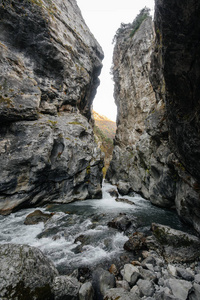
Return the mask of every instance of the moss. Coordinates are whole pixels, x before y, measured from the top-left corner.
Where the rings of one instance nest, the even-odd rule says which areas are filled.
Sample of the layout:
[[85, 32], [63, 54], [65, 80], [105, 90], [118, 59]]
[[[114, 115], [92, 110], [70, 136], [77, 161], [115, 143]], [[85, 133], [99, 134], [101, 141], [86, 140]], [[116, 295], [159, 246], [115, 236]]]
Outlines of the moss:
[[49, 123], [51, 128], [55, 128], [57, 123], [57, 121], [48, 120]]
[[0, 104], [4, 104], [11, 105], [12, 101], [11, 99], [7, 97], [2, 97], [4, 96], [0, 95]]
[[86, 169], [87, 176], [88, 174], [89, 176], [91, 172], [91, 168], [89, 164]]

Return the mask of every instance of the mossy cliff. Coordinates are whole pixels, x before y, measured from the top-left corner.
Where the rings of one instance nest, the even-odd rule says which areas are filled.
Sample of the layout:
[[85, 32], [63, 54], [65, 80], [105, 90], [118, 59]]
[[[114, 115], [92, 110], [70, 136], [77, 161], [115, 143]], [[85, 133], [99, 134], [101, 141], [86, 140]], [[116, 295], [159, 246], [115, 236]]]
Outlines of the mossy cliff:
[[[200, 51], [199, 47], [200, 24], [198, 16], [200, 12], [200, 4], [195, 1], [174, 1], [155, 0], [155, 11], [154, 30], [151, 29], [151, 35], [147, 34], [154, 24], [144, 26], [149, 20], [145, 19], [130, 40], [131, 30], [131, 24], [123, 26], [117, 36], [114, 54], [114, 62], [115, 100], [118, 107], [118, 125], [112, 162], [107, 174], [107, 179], [116, 184], [122, 181], [128, 182], [130, 186], [130, 191], [135, 191], [140, 193], [154, 204], [159, 206], [175, 208], [183, 220], [191, 224], [200, 232], [200, 138], [200, 123], [199, 85], [200, 75]], [[122, 74], [127, 74], [125, 79]]]
[[[99, 82], [98, 77], [101, 71], [102, 65], [103, 53], [101, 48], [88, 28], [75, 1], [51, 0], [7, 0], [0, 2], [0, 115], [0, 162], [1, 166], [0, 183], [0, 213], [7, 213], [22, 207], [34, 206], [51, 200], [64, 202], [101, 196], [102, 166], [102, 160], [100, 152], [95, 143], [91, 122], [91, 107]], [[87, 165], [90, 165], [90, 174], [87, 173]]]

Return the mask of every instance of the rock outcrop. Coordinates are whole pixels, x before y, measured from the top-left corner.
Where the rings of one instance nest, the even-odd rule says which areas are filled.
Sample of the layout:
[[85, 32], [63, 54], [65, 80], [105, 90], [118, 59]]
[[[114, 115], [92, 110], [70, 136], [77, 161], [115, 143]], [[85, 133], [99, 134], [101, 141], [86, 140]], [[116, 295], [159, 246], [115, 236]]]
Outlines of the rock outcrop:
[[98, 77], [102, 67], [103, 52], [83, 20], [81, 13], [75, 1], [31, 0], [15, 1], [8, 0], [0, 2], [0, 13], [1, 17], [0, 28], [0, 163], [1, 167], [0, 180], [0, 213], [5, 214], [23, 207], [35, 206], [50, 201], [65, 202], [101, 197], [102, 165], [102, 158], [94, 140], [91, 115], [91, 105], [99, 83]]
[[[198, 99], [200, 61], [199, 54], [199, 38], [200, 28], [197, 16], [200, 10], [200, 5], [193, 1], [179, 1], [175, 3], [158, 0], [155, 3], [155, 41], [153, 37], [152, 23], [148, 18], [144, 20], [132, 39], [130, 39], [132, 28], [129, 24], [118, 33], [114, 53], [114, 66], [115, 98], [118, 109], [118, 127], [115, 139], [115, 146], [113, 154], [113, 159], [107, 174], [107, 179], [114, 184], [120, 184], [124, 182], [129, 185], [128, 192], [133, 191], [140, 193], [154, 204], [163, 207], [176, 207], [178, 213], [183, 220], [191, 224], [200, 232], [200, 213], [199, 164], [199, 97]], [[124, 79], [124, 73], [128, 79]]]

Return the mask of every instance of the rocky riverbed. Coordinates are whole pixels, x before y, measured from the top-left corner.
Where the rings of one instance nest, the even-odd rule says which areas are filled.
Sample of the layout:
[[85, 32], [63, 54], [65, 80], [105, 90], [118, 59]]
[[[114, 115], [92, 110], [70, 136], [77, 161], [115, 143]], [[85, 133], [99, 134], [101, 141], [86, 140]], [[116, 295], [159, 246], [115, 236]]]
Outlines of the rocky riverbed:
[[26, 210], [1, 218], [0, 223], [1, 230], [0, 241], [1, 262], [0, 281], [0, 298], [5, 299], [69, 299], [92, 300], [103, 299], [107, 300], [118, 299], [124, 300], [133, 299], [180, 299], [199, 299], [200, 287], [199, 239], [195, 235], [153, 222], [162, 222], [170, 226], [169, 220], [175, 220], [171, 224], [173, 228], [175, 223], [177, 228], [186, 229], [174, 212], [165, 210], [152, 206], [150, 202], [137, 195], [130, 197], [120, 195], [117, 190], [108, 184], [104, 184], [102, 200], [89, 200], [72, 204], [60, 205], [34, 210]]

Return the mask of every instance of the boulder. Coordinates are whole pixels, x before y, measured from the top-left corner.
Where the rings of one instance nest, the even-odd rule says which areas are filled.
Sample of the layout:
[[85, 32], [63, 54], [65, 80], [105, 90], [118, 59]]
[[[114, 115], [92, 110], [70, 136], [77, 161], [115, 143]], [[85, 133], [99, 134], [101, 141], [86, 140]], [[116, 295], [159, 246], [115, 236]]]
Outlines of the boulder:
[[95, 299], [98, 300], [102, 300], [106, 292], [107, 291], [112, 288], [114, 288], [116, 284], [115, 281], [115, 276], [109, 272], [101, 268], [98, 268], [93, 272], [92, 277], [92, 283], [95, 293]]
[[25, 220], [24, 223], [26, 225], [32, 225], [36, 224], [40, 222], [44, 222], [44, 223], [48, 221], [53, 215], [53, 213], [44, 213], [40, 210], [35, 210], [34, 212], [29, 214], [30, 215], [27, 215]]
[[192, 284], [189, 282], [184, 280], [180, 280], [173, 278], [174, 279], [169, 279], [165, 281], [165, 285], [169, 288], [174, 296], [181, 300], [185, 300], [189, 298], [188, 297], [189, 294], [192, 290]]
[[154, 285], [153, 285], [151, 281], [147, 280], [139, 279], [137, 283], [138, 288], [139, 287], [141, 297], [142, 296], [151, 296], [149, 297], [153, 296], [153, 295], [155, 291]]
[[199, 252], [200, 242], [199, 238], [193, 235], [177, 230], [173, 229], [168, 226], [153, 223], [152, 226], [152, 230], [155, 237], [157, 241], [160, 245], [160, 249], [162, 249], [165, 259], [169, 262], [173, 261], [180, 262], [190, 262], [195, 261], [198, 257], [199, 259]]
[[94, 294], [94, 290], [92, 286], [91, 282], [88, 282], [84, 283], [81, 287], [79, 291], [79, 300], [93, 300]]
[[81, 286], [81, 285], [75, 277], [65, 276], [59, 276], [55, 277], [52, 283], [52, 289], [55, 299], [56, 300], [78, 300], [79, 290]]
[[117, 199], [119, 195], [117, 191], [115, 190], [117, 189], [111, 188], [113, 189], [109, 189], [108, 192], [112, 197], [117, 197]]
[[39, 249], [25, 245], [4, 244], [6, 245], [0, 245], [0, 266], [1, 264], [0, 273], [0, 298], [3, 299], [53, 299], [53, 292], [51, 289], [51, 285], [55, 277], [58, 276], [58, 272], [53, 264]]
[[123, 197], [123, 195], [127, 195], [129, 193], [130, 189], [130, 184], [127, 182], [119, 181], [117, 187], [119, 194], [121, 194]]
[[199, 300], [200, 298], [200, 285], [196, 283], [194, 283], [192, 292], [189, 294], [189, 298], [187, 299], [192, 300]]
[[124, 249], [131, 252], [135, 252], [139, 250], [146, 250], [147, 248], [146, 242], [146, 238], [144, 234], [140, 232], [136, 232], [130, 236], [128, 241], [124, 244]]
[[124, 272], [123, 279], [125, 280], [129, 283], [131, 287], [136, 284], [136, 283], [140, 276], [141, 277], [138, 267], [134, 266], [131, 264], [125, 264], [124, 267]]
[[119, 213], [121, 214], [112, 220], [113, 221], [108, 222], [108, 226], [114, 228], [115, 228], [121, 231], [125, 231], [130, 227], [132, 223], [130, 219], [128, 218], [126, 214], [122, 213]]
[[180, 267], [177, 267], [176, 269], [177, 273], [177, 277], [178, 276], [183, 279], [189, 281], [193, 281], [194, 279], [194, 274], [192, 272]]

